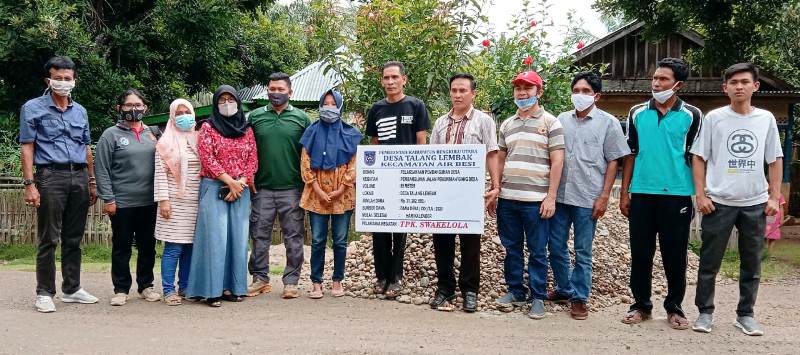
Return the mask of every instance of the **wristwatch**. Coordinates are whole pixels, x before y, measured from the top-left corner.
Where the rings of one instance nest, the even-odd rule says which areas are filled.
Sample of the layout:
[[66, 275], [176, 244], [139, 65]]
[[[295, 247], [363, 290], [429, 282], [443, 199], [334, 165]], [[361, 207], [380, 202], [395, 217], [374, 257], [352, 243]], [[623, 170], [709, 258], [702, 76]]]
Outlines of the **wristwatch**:
[[26, 186], [32, 185], [34, 182], [34, 180], [32, 179], [23, 179], [22, 182], [23, 185]]

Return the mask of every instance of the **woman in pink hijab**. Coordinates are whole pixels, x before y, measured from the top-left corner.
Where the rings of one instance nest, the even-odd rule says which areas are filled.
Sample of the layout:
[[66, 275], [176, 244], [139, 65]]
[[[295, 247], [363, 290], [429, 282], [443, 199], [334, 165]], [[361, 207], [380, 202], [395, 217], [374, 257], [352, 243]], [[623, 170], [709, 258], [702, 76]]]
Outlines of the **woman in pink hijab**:
[[[197, 137], [198, 133], [195, 129], [195, 116], [192, 104], [183, 99], [177, 99], [170, 104], [169, 119], [165, 131], [156, 146], [154, 200], [158, 203], [159, 211], [157, 218], [155, 238], [164, 242], [161, 270], [164, 301], [169, 306], [180, 305], [183, 294], [187, 286], [198, 205], [198, 195], [200, 179], [200, 164], [197, 152]], [[177, 293], [174, 285], [176, 269], [179, 269]]]

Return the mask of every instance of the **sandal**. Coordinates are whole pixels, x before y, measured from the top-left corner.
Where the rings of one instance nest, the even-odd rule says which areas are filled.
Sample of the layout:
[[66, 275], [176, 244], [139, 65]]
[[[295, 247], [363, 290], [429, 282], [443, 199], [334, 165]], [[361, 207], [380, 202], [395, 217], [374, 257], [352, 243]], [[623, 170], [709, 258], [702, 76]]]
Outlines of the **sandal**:
[[386, 280], [377, 280], [373, 286], [373, 290], [374, 294], [378, 295], [379, 294], [383, 294], [386, 292], [387, 282]]
[[164, 297], [164, 303], [169, 306], [177, 306], [182, 304], [181, 297], [180, 295], [173, 293]]
[[455, 305], [448, 300], [445, 300], [443, 303], [436, 307], [438, 311], [452, 312], [456, 309]]
[[313, 284], [312, 288], [313, 289], [308, 292], [308, 297], [312, 299], [320, 299], [324, 296], [322, 288], [322, 284], [316, 283], [314, 284]]
[[689, 328], [689, 323], [687, 319], [683, 316], [677, 313], [670, 313], [667, 319], [672, 329], [681, 330], [685, 330]]
[[[342, 283], [339, 281], [334, 281], [333, 286], [332, 284], [331, 295], [333, 297], [341, 297], [345, 295], [345, 292]], [[337, 285], [338, 283], [338, 288], [336, 287]]]
[[628, 312], [622, 319], [622, 323], [631, 325], [640, 323], [647, 320], [651, 319], [651, 315], [649, 312], [645, 312], [637, 309], [633, 309]]
[[221, 296], [222, 300], [224, 300], [230, 302], [241, 302], [245, 299], [241, 296], [238, 296], [234, 295], [231, 293], [223, 293], [222, 298]]
[[393, 299], [399, 296], [401, 289], [401, 285], [402, 285], [400, 281], [390, 283], [386, 290], [384, 294], [387, 299]]
[[209, 298], [205, 301], [208, 306], [215, 308], [221, 307], [222, 303], [221, 304], [220, 298]]

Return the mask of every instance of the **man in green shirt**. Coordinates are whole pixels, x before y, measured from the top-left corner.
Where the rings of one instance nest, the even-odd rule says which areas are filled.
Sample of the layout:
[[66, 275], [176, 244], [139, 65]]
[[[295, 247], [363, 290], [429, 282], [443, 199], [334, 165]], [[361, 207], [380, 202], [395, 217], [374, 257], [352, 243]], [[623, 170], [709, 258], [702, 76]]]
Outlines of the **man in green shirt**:
[[252, 241], [252, 252], [250, 256], [248, 268], [253, 277], [253, 281], [248, 288], [248, 297], [272, 291], [269, 281], [269, 252], [275, 218], [279, 216], [286, 253], [286, 264], [282, 279], [284, 286], [282, 297], [286, 299], [299, 297], [297, 287], [303, 262], [304, 220], [305, 212], [299, 205], [304, 184], [300, 174], [300, 158], [301, 146], [299, 141], [306, 128], [311, 124], [305, 112], [290, 105], [289, 100], [292, 94], [290, 77], [283, 73], [274, 73], [268, 77], [268, 95], [271, 104], [255, 110], [250, 113], [249, 119], [255, 135], [258, 153], [258, 169], [254, 181], [250, 222], [250, 233]]

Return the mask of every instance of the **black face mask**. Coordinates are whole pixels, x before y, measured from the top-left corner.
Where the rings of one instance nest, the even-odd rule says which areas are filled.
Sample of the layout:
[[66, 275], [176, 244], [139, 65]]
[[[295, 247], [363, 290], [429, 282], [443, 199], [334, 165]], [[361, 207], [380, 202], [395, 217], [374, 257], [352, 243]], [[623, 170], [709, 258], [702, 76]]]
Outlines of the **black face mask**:
[[120, 116], [122, 120], [134, 122], [141, 121], [144, 115], [145, 110], [141, 110], [131, 109], [133, 110], [124, 111], [126, 110], [121, 111]]
[[289, 95], [285, 93], [269, 93], [268, 96], [272, 105], [276, 107], [282, 106], [283, 105], [289, 101]]

